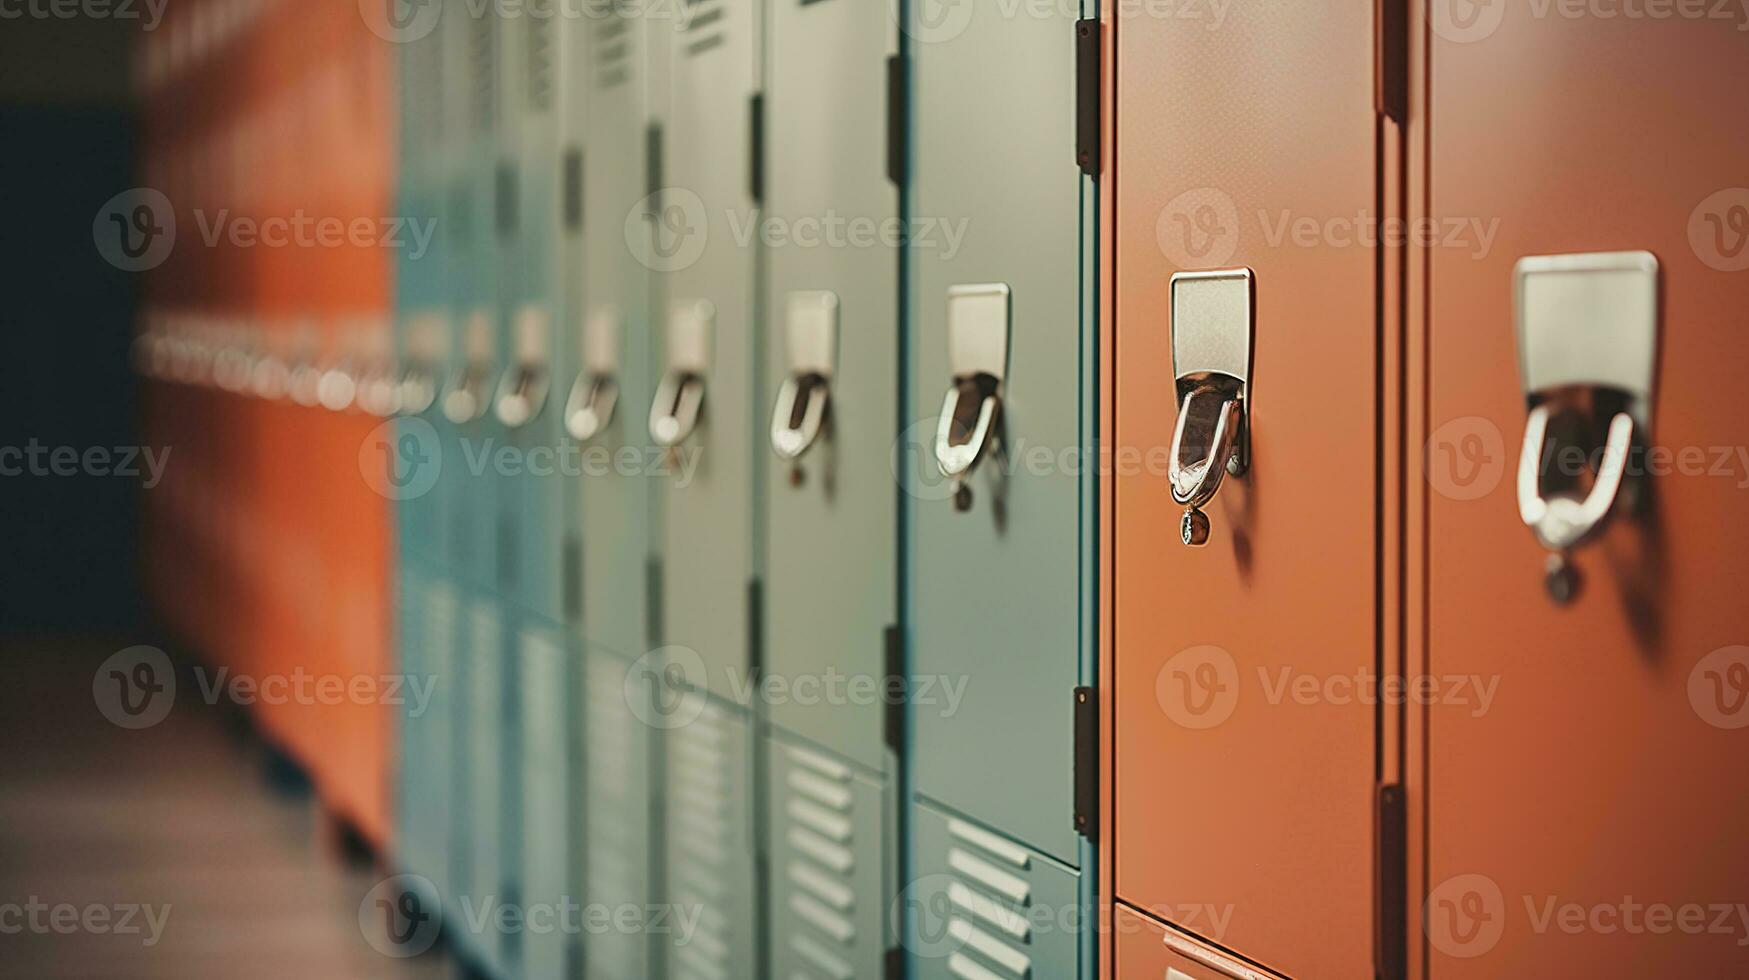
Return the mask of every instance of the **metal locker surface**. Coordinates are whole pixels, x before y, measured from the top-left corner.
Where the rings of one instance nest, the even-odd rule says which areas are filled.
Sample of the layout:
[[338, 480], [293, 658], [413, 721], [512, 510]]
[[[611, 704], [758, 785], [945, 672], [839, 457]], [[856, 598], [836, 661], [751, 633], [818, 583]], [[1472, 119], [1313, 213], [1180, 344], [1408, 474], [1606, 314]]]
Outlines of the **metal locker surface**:
[[891, 914], [895, 881], [889, 853], [896, 840], [895, 790], [812, 747], [777, 735], [764, 739], [769, 762], [770, 976], [805, 978], [878, 978], [886, 976], [888, 949], [894, 944]]
[[1114, 975], [1118, 978], [1141, 978], [1145, 980], [1280, 980], [1279, 976], [1246, 963], [1226, 952], [1199, 942], [1184, 932], [1168, 927], [1155, 918], [1128, 907], [1119, 906], [1114, 909]]
[[489, 913], [499, 905], [519, 903], [515, 881], [519, 875], [514, 852], [505, 845], [520, 835], [520, 809], [513, 800], [516, 793], [514, 743], [508, 732], [514, 690], [507, 664], [506, 637], [501, 605], [494, 600], [476, 597], [467, 605], [465, 622], [468, 686], [463, 751], [467, 776], [466, 808], [468, 833], [465, 891], [460, 900], [464, 917], [453, 921], [462, 948], [498, 976], [508, 976], [517, 936], [499, 929], [497, 917]]
[[912, 810], [915, 877], [905, 883], [895, 907], [904, 918], [912, 975], [919, 980], [1016, 980], [1079, 976], [1081, 935], [1095, 928], [1092, 906], [1082, 901], [1080, 873], [1047, 855], [1018, 843], [991, 828], [923, 803]]
[[[995, 4], [964, 4], [965, 18], [912, 26], [912, 240], [907, 428], [893, 457], [911, 497], [907, 593], [912, 618], [909, 674], [934, 679], [930, 704], [915, 695], [909, 708], [914, 792], [993, 826], [1065, 863], [1081, 863], [1072, 810], [1072, 694], [1093, 655], [1080, 601], [1094, 527], [1085, 520], [1094, 478], [1092, 462], [1082, 454], [1084, 421], [1092, 415], [1093, 317], [1082, 312], [1080, 239], [1081, 179], [1074, 156], [1075, 25], [1073, 11], [1010, 18]], [[1007, 344], [999, 414], [1007, 459], [989, 453], [969, 474], [970, 509], [960, 512], [935, 454], [938, 416], [960, 373], [950, 355], [949, 305], [956, 287], [985, 287], [992, 298], [1005, 285], [1008, 325], [987, 324], [988, 343]], [[943, 697], [947, 684], [960, 684], [961, 701]], [[980, 308], [973, 305], [964, 321], [970, 331]]]
[[667, 751], [664, 903], [673, 911], [695, 917], [695, 931], [687, 932], [678, 918], [656, 937], [663, 948], [667, 976], [677, 978], [752, 977], [762, 975], [758, 939], [760, 914], [754, 854], [760, 843], [754, 821], [753, 726], [745, 712], [691, 689], [666, 688], [657, 692], [674, 711], [662, 721]]
[[[764, 451], [754, 433], [763, 431], [763, 401], [758, 397], [757, 238], [741, 241], [737, 236], [757, 213], [750, 191], [751, 99], [759, 83], [762, 0], [712, 0], [670, 30], [670, 97], [662, 127], [662, 184], [651, 247], [643, 256], [661, 276], [667, 306], [653, 313], [661, 357], [653, 366], [666, 382], [689, 378], [702, 387], [702, 409], [693, 428], [685, 408], [686, 386], [678, 386], [679, 403], [647, 406], [653, 428], [661, 414], [673, 425], [668, 471], [660, 476], [664, 490], [661, 547], [663, 578], [662, 639], [697, 652], [707, 677], [689, 679], [723, 698], [734, 698], [750, 670], [750, 582], [755, 573], [755, 453]], [[660, 384], [654, 397], [660, 401], [676, 385]], [[628, 226], [645, 219], [628, 216]]]
[[[1219, 31], [1200, 20], [1127, 15], [1116, 22], [1115, 527], [1115, 881], [1117, 898], [1145, 907], [1232, 909], [1223, 945], [1292, 976], [1345, 977], [1373, 974], [1376, 706], [1359, 695], [1323, 697], [1327, 681], [1360, 678], [1378, 670], [1378, 252], [1365, 236], [1380, 192], [1374, 99], [1375, 31], [1372, 5], [1249, 4], [1231, 7]], [[1248, 376], [1239, 446], [1248, 444], [1248, 469], [1221, 482], [1204, 515], [1175, 502], [1169, 455], [1175, 436], [1174, 331], [1187, 369], [1221, 364]], [[1173, 321], [1174, 273], [1238, 269], [1228, 280], [1180, 281], [1181, 317]], [[1198, 396], [1184, 440], [1211, 439], [1207, 402]], [[1252, 363], [1231, 356], [1244, 344], [1248, 316], [1254, 316]], [[1205, 520], [1206, 545], [1190, 548], [1195, 515]], [[1209, 323], [1237, 333], [1209, 339]]]
[[573, 684], [567, 683], [570, 661], [561, 631], [535, 624], [525, 624], [519, 635], [519, 707], [521, 739], [521, 822], [516, 832], [522, 841], [520, 898], [523, 904], [523, 935], [518, 969], [521, 976], [538, 978], [562, 976], [567, 964], [568, 948], [575, 938], [568, 930], [582, 925], [568, 909], [576, 896], [571, 875], [570, 763], [567, 713]]
[[[1733, 110], [1749, 87], [1749, 35], [1736, 20], [1690, 14], [1652, 20], [1547, 16], [1511, 4], [1471, 23], [1433, 15], [1429, 65], [1429, 213], [1498, 229], [1489, 249], [1427, 248], [1428, 316], [1427, 673], [1469, 696], [1439, 698], [1427, 708], [1428, 804], [1425, 927], [1428, 976], [1742, 976], [1749, 968], [1741, 890], [1749, 875], [1749, 798], [1740, 789], [1749, 686], [1749, 610], [1741, 598], [1746, 520], [1743, 445], [1749, 400], [1739, 379], [1749, 347], [1741, 327], [1749, 295], [1749, 137]], [[1655, 347], [1634, 367], [1654, 369], [1648, 431], [1638, 432], [1613, 519], [1569, 554], [1579, 587], [1563, 605], [1544, 589], [1545, 550], [1522, 519], [1515, 481], [1528, 423], [1515, 305], [1515, 268], [1528, 257], [1642, 251], [1655, 261]], [[1553, 479], [1578, 449], [1580, 471], [1596, 465], [1602, 432], [1551, 422], [1532, 474]], [[1624, 344], [1594, 341], [1584, 356], [1634, 357]], [[1613, 305], [1589, 311], [1598, 331], [1623, 311]], [[1597, 302], [1581, 289], [1566, 300], [1577, 307]], [[1498, 688], [1486, 705], [1474, 693], [1485, 683]]]
[[[886, 677], [886, 631], [896, 620], [897, 489], [890, 469], [899, 391], [898, 278], [900, 255], [896, 241], [879, 237], [897, 226], [899, 195], [887, 172], [887, 133], [872, 121], [886, 118], [888, 56], [896, 52], [897, 26], [884, 3], [776, 3], [770, 16], [770, 81], [764, 100], [766, 127], [764, 220], [791, 233], [768, 248], [763, 419], [757, 448], [767, 489], [765, 610], [766, 674], [786, 683], [767, 707], [770, 721], [874, 772], [890, 772], [883, 701], [865, 696], [867, 684]], [[821, 404], [819, 429], [810, 430], [810, 401]], [[856, 699], [847, 695], [849, 678], [859, 678]], [[819, 222], [820, 238], [812, 241], [809, 224]], [[780, 428], [792, 441], [776, 446]]]

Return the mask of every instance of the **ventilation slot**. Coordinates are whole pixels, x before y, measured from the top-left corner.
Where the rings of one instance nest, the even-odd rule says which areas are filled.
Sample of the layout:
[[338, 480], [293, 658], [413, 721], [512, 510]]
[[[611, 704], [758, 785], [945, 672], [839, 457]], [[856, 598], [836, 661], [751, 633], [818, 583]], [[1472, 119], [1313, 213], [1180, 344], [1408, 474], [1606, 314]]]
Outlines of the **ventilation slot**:
[[688, 57], [696, 57], [726, 43], [725, 0], [683, 0], [685, 15], [683, 31], [686, 38], [685, 50]]
[[788, 938], [789, 950], [805, 971], [793, 976], [852, 980], [856, 926], [854, 794], [850, 770], [820, 754], [792, 747], [785, 750], [782, 814], [787, 855], [785, 866], [778, 871], [788, 911], [802, 924]]
[[601, 20], [592, 37], [592, 51], [595, 74], [595, 83], [598, 89], [607, 90], [627, 82], [630, 77], [630, 54], [632, 42], [629, 21], [618, 15], [611, 19]]
[[1031, 920], [1024, 910], [1032, 904], [1032, 888], [1024, 873], [1032, 862], [1027, 852], [995, 834], [965, 822], [952, 819], [948, 829], [954, 840], [947, 853], [947, 930], [958, 948], [948, 959], [949, 972], [963, 980], [1021, 980], [1032, 976], [1032, 961], [1025, 951], [1032, 943]]
[[[670, 887], [674, 907], [702, 909], [696, 930], [690, 941], [671, 950], [673, 972], [676, 977], [709, 980], [729, 977], [730, 925], [723, 913], [724, 906], [740, 900], [729, 893], [729, 863], [738, 859], [742, 849], [733, 838], [731, 788], [726, 774], [733, 763], [721, 709], [707, 701], [700, 716], [692, 723], [670, 733], [670, 833], [676, 849], [671, 858]], [[698, 693], [686, 693], [685, 698], [703, 698]]]
[[553, 39], [553, 19], [557, 12], [549, 8], [544, 14], [536, 14], [531, 3], [527, 16], [528, 29], [526, 66], [529, 107], [537, 112], [551, 109], [553, 100], [555, 59]]

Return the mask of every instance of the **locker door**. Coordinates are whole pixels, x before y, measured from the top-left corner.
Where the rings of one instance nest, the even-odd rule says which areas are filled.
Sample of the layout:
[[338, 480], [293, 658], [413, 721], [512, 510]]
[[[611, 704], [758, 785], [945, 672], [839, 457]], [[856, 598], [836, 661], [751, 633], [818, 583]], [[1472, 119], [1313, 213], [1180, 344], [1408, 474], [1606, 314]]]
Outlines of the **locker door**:
[[559, 469], [562, 394], [554, 394], [555, 367], [567, 357], [567, 332], [560, 330], [562, 283], [559, 119], [569, 100], [564, 73], [562, 19], [556, 14], [542, 16], [530, 11], [500, 23], [504, 59], [500, 67], [503, 119], [497, 180], [499, 241], [496, 257], [503, 286], [499, 314], [508, 332], [508, 355], [494, 393], [494, 418], [506, 431], [506, 444], [516, 448], [516, 468], [503, 476], [510, 483], [503, 520], [512, 535], [504, 554], [507, 595], [522, 609], [555, 624], [563, 616], [560, 571], [565, 480]]
[[[909, 407], [894, 466], [902, 468], [913, 527], [907, 585], [913, 614], [909, 674], [931, 679], [932, 692], [916, 691], [910, 704], [911, 776], [919, 801], [973, 818], [1067, 866], [1083, 861], [1072, 813], [1073, 692], [1090, 657], [1091, 627], [1080, 618], [1085, 553], [1096, 533], [1084, 519], [1093, 483], [1081, 425], [1091, 416], [1092, 318], [1082, 311], [1079, 243], [1082, 182], [1075, 159], [1075, 25], [1072, 11], [1012, 18], [993, 4], [963, 4], [967, 19], [938, 28], [912, 23], [913, 136]], [[962, 511], [943, 468], [962, 467], [968, 454], [977, 460], [963, 480], [970, 506]], [[954, 396], [951, 448], [938, 453], [938, 423], [948, 394]], [[992, 410], [981, 453], [969, 453], [984, 409]], [[958, 700], [946, 696], [947, 684], [961, 685]]]
[[[1749, 870], [1749, 799], [1741, 790], [1749, 613], [1741, 599], [1744, 527], [1744, 429], [1749, 403], [1738, 379], [1749, 343], [1741, 329], [1749, 267], [1749, 133], [1712, 108], [1749, 88], [1749, 37], [1734, 20], [1685, 16], [1652, 21], [1534, 16], [1514, 5], [1464, 29], [1435, 11], [1430, 62], [1430, 203], [1436, 217], [1498, 221], [1498, 236], [1487, 252], [1429, 249], [1429, 673], [1498, 684], [1493, 704], [1437, 702], [1429, 710], [1429, 852], [1424, 914], [1431, 977], [1735, 975], [1749, 968], [1739, 901]], [[1518, 482], [1530, 415], [1525, 381], [1549, 371], [1576, 373], [1541, 405], [1556, 407], [1532, 469], [1544, 492], [1580, 493], [1601, 462], [1610, 388], [1576, 372], [1616, 367], [1652, 382], [1633, 414], [1634, 446], [1610, 516], [1569, 554], [1578, 589], [1563, 604], [1547, 589], [1544, 548], [1523, 521]], [[1640, 253], [1614, 277], [1541, 271], [1531, 257]], [[1572, 343], [1550, 359], [1537, 339], [1565, 328]], [[1639, 310], [1617, 289], [1630, 280], [1656, 292]]]
[[[647, 193], [646, 159], [649, 94], [657, 68], [651, 59], [653, 43], [668, 43], [665, 29], [642, 17], [619, 14], [588, 20], [588, 71], [583, 81], [588, 129], [581, 156], [584, 292], [578, 331], [578, 364], [564, 396], [566, 435], [577, 442], [586, 468], [580, 491], [581, 611], [584, 636], [584, 903], [649, 905], [657, 900], [654, 870], [658, 837], [653, 799], [661, 787], [658, 731], [647, 724], [650, 688], [631, 668], [651, 645], [649, 566], [652, 545], [650, 483], [643, 463], [650, 458], [645, 415], [651, 389], [649, 273], [626, 244], [624, 222]], [[587, 976], [631, 980], [658, 975], [652, 956], [654, 935], [613, 931], [585, 939], [583, 951]]]
[[[1150, 908], [1232, 908], [1222, 945], [1294, 977], [1354, 977], [1373, 973], [1375, 710], [1353, 680], [1377, 672], [1377, 505], [1378, 250], [1364, 236], [1378, 201], [1373, 12], [1370, 4], [1245, 4], [1231, 7], [1219, 31], [1198, 20], [1130, 16], [1117, 23], [1115, 345], [1115, 747], [1117, 898]], [[1213, 486], [1203, 547], [1182, 543], [1202, 532], [1174, 488], [1195, 500]], [[1230, 469], [1224, 430], [1244, 464], [1243, 475], [1212, 482]], [[1182, 429], [1185, 466], [1172, 481], [1175, 427]], [[1174, 278], [1174, 274], [1237, 269], [1226, 277]]]
[[[765, 426], [759, 453], [768, 489], [766, 610], [768, 672], [796, 689], [770, 706], [771, 722], [876, 773], [887, 770], [883, 704], [865, 698], [849, 703], [807, 689], [829, 674], [878, 679], [885, 675], [885, 631], [895, 620], [896, 489], [889, 469], [898, 398], [898, 250], [876, 239], [851, 241], [850, 228], [871, 229], [897, 221], [898, 193], [887, 174], [886, 130], [870, 121], [885, 118], [887, 59], [896, 49], [896, 25], [883, 5], [784, 0], [774, 6], [771, 19], [771, 83], [766, 98], [769, 138], [765, 217], [804, 236], [768, 251]], [[826, 231], [813, 246], [808, 226], [833, 217], [848, 220], [836, 245]]]
[[664, 677], [683, 677], [687, 688], [710, 693], [696, 720], [665, 732], [667, 808], [664, 843], [667, 901], [704, 908], [700, 938], [688, 943], [670, 935], [666, 962], [675, 975], [757, 976], [761, 899], [755, 887], [760, 834], [755, 826], [754, 751], [755, 714], [743, 689], [752, 663], [757, 540], [756, 460], [764, 406], [757, 390], [759, 241], [738, 238], [753, 215], [750, 101], [759, 84], [761, 0], [716, 0], [695, 6], [670, 31], [670, 95], [662, 132], [662, 191], [654, 212], [656, 239], [644, 258], [662, 275], [658, 366], [661, 376], [647, 411], [650, 435], [677, 468], [663, 480], [661, 641], [669, 646]]

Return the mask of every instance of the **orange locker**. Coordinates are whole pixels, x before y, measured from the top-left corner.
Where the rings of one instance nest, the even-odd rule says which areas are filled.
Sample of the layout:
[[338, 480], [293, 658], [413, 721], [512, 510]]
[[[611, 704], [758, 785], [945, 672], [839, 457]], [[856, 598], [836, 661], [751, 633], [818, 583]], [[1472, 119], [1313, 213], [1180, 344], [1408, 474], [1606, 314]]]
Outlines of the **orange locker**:
[[[1495, 679], [1499, 693], [1488, 710], [1437, 702], [1427, 709], [1425, 956], [1430, 978], [1749, 976], [1749, 916], [1741, 903], [1749, 872], [1749, 796], [1741, 788], [1749, 711], [1749, 607], [1742, 598], [1749, 516], [1744, 446], [1749, 398], [1739, 380], [1749, 352], [1743, 322], [1749, 291], [1749, 131], [1740, 123], [1749, 81], [1749, 32], [1696, 6], [1654, 19], [1545, 16], [1514, 4], [1461, 22], [1434, 3], [1427, 66], [1427, 206], [1435, 216], [1498, 222], [1498, 237], [1487, 252], [1426, 248], [1428, 472], [1426, 660], [1430, 674]], [[1611, 430], [1628, 438], [1620, 483], [1609, 482]], [[1564, 567], [1552, 573], [1549, 547], [1574, 538]]]
[[[1347, 683], [1378, 671], [1380, 264], [1366, 237], [1380, 201], [1381, 127], [1376, 97], [1376, 33], [1372, 4], [1232, 4], [1219, 31], [1198, 20], [1119, 12], [1116, 26], [1114, 355], [1114, 748], [1116, 897], [1281, 974], [1305, 977], [1361, 977], [1374, 973], [1374, 819], [1378, 760], [1377, 709]], [[1119, 939], [1119, 976], [1159, 976], [1125, 968]]]

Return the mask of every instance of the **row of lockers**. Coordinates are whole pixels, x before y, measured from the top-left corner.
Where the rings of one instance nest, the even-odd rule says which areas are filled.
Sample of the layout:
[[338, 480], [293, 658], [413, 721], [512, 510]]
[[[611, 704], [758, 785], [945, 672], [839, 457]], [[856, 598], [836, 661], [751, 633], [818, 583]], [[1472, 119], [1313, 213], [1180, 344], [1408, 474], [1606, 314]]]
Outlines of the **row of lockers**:
[[[399, 724], [396, 862], [431, 880], [457, 948], [495, 976], [1229, 977], [1735, 974], [1748, 956], [1729, 920], [1749, 857], [1731, 834], [1748, 814], [1730, 779], [1749, 705], [1735, 528], [1743, 512], [1731, 313], [1749, 296], [1749, 139], [1706, 107], [1749, 88], [1749, 36], [1715, 17], [1620, 18], [1446, 5], [1232, 5], [1216, 20], [1121, 8], [1092, 17], [983, 2], [905, 11], [855, 0], [712, 0], [663, 15], [619, 5], [576, 18], [487, 14], [458, 0], [369, 25], [399, 59], [399, 212], [438, 228], [429, 251], [399, 255], [392, 360], [341, 341], [328, 361], [393, 364], [392, 431], [356, 415], [364, 484], [397, 503], [396, 637], [403, 670], [442, 679], [430, 709]], [[549, 905], [560, 901], [701, 910], [697, 932], [636, 928], [589, 936], [465, 928], [482, 899]], [[176, 318], [163, 328], [167, 352], [289, 346]], [[1671, 910], [1670, 928], [1628, 924], [1635, 903]]]

